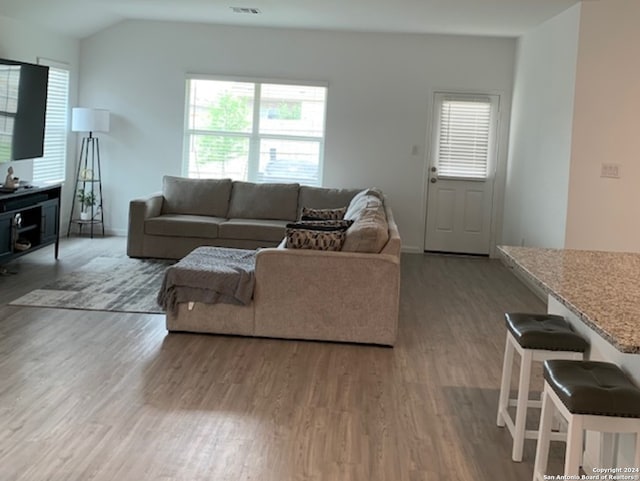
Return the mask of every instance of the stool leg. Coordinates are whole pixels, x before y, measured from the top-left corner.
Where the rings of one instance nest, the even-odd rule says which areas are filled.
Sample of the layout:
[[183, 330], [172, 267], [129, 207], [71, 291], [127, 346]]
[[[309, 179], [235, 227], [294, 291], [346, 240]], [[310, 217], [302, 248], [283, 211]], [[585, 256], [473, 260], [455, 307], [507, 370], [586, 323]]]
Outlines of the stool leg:
[[533, 481], [542, 480], [547, 469], [550, 444], [550, 435], [554, 412], [555, 411], [553, 403], [547, 393], [547, 387], [545, 382], [545, 387], [542, 396], [542, 408], [538, 436], [534, 466], [534, 474]]
[[579, 473], [579, 469], [581, 464], [583, 450], [584, 433], [583, 426], [583, 417], [580, 415], [572, 415], [569, 421], [569, 425], [568, 430], [564, 472], [565, 476], [571, 475], [576, 477]]
[[509, 333], [507, 332], [504, 356], [500, 391], [499, 398], [497, 418], [497, 424], [500, 428], [505, 426], [504, 416], [503, 414], [508, 407], [508, 403], [510, 392], [511, 377], [512, 371], [514, 352], [514, 348], [512, 342], [511, 342]]
[[527, 407], [529, 395], [529, 390], [532, 359], [532, 351], [525, 349], [522, 353], [520, 369], [520, 376], [518, 389], [517, 406], [514, 434], [514, 439], [512, 455], [512, 460], [518, 462], [522, 461], [525, 432], [525, 427], [527, 412]]
[[552, 431], [561, 432], [563, 427], [562, 422], [563, 419], [561, 415], [556, 410], [556, 413], [553, 418], [552, 425]]

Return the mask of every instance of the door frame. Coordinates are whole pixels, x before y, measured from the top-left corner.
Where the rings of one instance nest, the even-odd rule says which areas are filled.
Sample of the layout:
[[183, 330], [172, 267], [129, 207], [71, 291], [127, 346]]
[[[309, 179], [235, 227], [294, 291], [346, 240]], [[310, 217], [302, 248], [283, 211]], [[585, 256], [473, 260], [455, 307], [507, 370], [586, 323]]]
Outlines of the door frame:
[[508, 152], [509, 130], [511, 103], [511, 99], [503, 90], [492, 90], [435, 88], [429, 90], [429, 100], [427, 110], [428, 117], [425, 142], [425, 150], [423, 170], [423, 182], [422, 203], [421, 207], [423, 240], [421, 248], [421, 252], [425, 251], [427, 231], [427, 206], [430, 184], [429, 180], [431, 163], [434, 154], [435, 104], [436, 94], [472, 95], [498, 95], [498, 106], [495, 149], [496, 161], [494, 180], [492, 206], [492, 213], [490, 225], [490, 243], [489, 256], [493, 258], [497, 257], [497, 245], [501, 242], [502, 234], [503, 214]]

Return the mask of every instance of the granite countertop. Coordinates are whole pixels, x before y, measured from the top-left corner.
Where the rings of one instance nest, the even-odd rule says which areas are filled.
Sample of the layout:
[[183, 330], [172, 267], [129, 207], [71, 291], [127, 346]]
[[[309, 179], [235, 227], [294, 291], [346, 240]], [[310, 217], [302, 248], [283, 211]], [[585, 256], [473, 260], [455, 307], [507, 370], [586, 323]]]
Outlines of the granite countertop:
[[582, 319], [585, 323], [622, 352], [640, 354], [640, 254], [578, 250], [499, 246], [498, 250], [507, 266], [517, 269], [531, 279], [546, 292], [551, 294]]

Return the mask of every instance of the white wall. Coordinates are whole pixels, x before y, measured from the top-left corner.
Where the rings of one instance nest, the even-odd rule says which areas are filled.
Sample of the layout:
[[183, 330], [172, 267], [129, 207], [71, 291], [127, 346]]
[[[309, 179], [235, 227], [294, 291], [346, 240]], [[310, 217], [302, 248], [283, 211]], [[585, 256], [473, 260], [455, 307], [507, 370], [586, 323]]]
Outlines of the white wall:
[[[101, 136], [107, 229], [124, 234], [127, 230], [128, 200], [160, 190], [162, 174], [181, 174], [183, 132], [185, 72], [324, 81], [329, 82], [324, 178], [324, 185], [338, 187], [379, 186], [387, 193], [396, 214], [406, 248], [422, 251], [424, 220], [423, 197], [427, 122], [433, 90], [445, 88], [460, 90], [498, 90], [505, 94], [504, 101], [510, 104], [515, 40], [456, 36], [355, 33], [233, 27], [144, 21], [126, 21], [81, 41], [81, 83], [80, 100], [83, 105], [109, 109], [113, 113], [111, 133]], [[419, 155], [412, 155], [412, 145], [419, 146]]]
[[580, 3], [519, 38], [516, 59], [507, 178], [505, 194], [502, 240], [503, 244], [560, 248], [564, 246], [568, 199], [575, 82], [580, 12]]
[[[566, 247], [573, 248], [640, 252], [640, 121], [638, 115], [640, 111], [640, 65], [639, 59], [640, 31], [640, 3], [636, 0], [608, 0], [604, 2], [584, 2], [582, 7], [578, 61], [567, 227], [566, 232]], [[618, 163], [621, 167], [621, 179], [600, 178], [602, 162]]]
[[[70, 102], [72, 106], [77, 99], [77, 76], [79, 56], [79, 40], [43, 30], [41, 27], [16, 21], [5, 17], [0, 16], [0, 57], [20, 61], [37, 63], [38, 57], [42, 57], [69, 64], [71, 70], [70, 81]], [[68, 143], [67, 180], [63, 189], [62, 211], [61, 218], [63, 224], [61, 229], [66, 229], [73, 191], [73, 181], [75, 174], [75, 149], [74, 138], [70, 134]], [[6, 169], [10, 164], [14, 169], [14, 175], [24, 180], [31, 180], [33, 173], [33, 160], [22, 160], [5, 164], [0, 164], [0, 182], [4, 182], [6, 174]]]

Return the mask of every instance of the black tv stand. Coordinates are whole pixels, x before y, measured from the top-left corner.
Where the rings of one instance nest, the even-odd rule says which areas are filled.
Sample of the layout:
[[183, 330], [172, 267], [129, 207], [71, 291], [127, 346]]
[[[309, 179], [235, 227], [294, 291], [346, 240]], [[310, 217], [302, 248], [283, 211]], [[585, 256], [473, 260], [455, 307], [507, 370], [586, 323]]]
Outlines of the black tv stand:
[[54, 244], [54, 258], [58, 259], [59, 249], [59, 239], [61, 183], [44, 187], [32, 186], [19, 188], [12, 192], [0, 192], [0, 266], [16, 258], [36, 250]]

